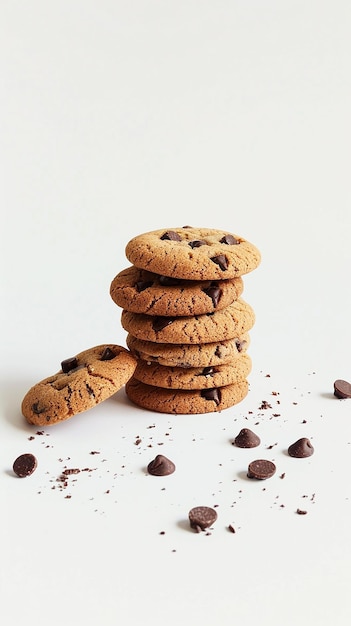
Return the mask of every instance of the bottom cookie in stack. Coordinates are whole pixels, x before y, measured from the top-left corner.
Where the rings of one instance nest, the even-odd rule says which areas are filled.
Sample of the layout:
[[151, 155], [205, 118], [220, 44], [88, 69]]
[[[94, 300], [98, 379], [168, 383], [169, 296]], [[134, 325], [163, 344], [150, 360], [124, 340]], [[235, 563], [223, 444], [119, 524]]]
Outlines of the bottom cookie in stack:
[[202, 345], [180, 345], [160, 344], [139, 340], [129, 334], [126, 339], [130, 349], [138, 358], [138, 364], [133, 376], [126, 385], [125, 390], [130, 400], [140, 407], [158, 412], [177, 414], [193, 414], [219, 412], [236, 404], [245, 398], [248, 392], [248, 378], [252, 365], [251, 359], [245, 352], [250, 341], [247, 333], [242, 338]]

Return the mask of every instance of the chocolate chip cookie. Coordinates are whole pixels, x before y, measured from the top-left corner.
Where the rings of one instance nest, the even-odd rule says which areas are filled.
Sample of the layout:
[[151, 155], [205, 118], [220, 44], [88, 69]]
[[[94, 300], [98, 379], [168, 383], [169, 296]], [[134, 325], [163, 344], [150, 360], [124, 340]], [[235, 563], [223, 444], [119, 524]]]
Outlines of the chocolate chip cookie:
[[187, 390], [169, 389], [148, 385], [139, 381], [132, 377], [126, 384], [125, 388], [128, 398], [135, 404], [145, 409], [163, 413], [174, 414], [198, 414], [214, 412], [219, 412], [236, 404], [245, 398], [248, 392], [248, 382], [245, 380], [229, 385], [221, 387], [198, 390]]
[[91, 348], [62, 361], [60, 371], [36, 384], [26, 394], [22, 402], [22, 412], [28, 423], [40, 426], [47, 426], [59, 423], [75, 415], [91, 408], [113, 395], [125, 384], [135, 371], [137, 360], [126, 348], [112, 344], [106, 344]]
[[166, 366], [187, 368], [194, 367], [200, 367], [215, 366], [233, 361], [241, 352], [245, 352], [250, 344], [250, 338], [247, 332], [243, 336], [224, 341], [202, 344], [163, 344], [150, 341], [145, 341], [135, 338], [129, 333], [126, 338], [126, 342], [129, 349], [136, 357], [151, 362], [155, 362]]
[[241, 277], [232, 279], [213, 281], [194, 281], [169, 277], [156, 274], [152, 272], [132, 266], [120, 272], [112, 281], [110, 288], [110, 294], [113, 301], [122, 308], [131, 312], [159, 316], [180, 316], [199, 315], [221, 310], [228, 306], [243, 293], [243, 281]]
[[192, 368], [172, 367], [167, 367], [156, 363], [152, 363], [139, 359], [136, 369], [134, 373], [134, 378], [147, 384], [170, 389], [205, 389], [223, 386], [236, 383], [247, 378], [251, 371], [252, 365], [251, 359], [248, 354], [243, 353], [232, 361], [226, 364], [214, 366], [209, 366]]
[[241, 276], [250, 272], [257, 268], [261, 260], [260, 251], [251, 243], [239, 236], [222, 230], [186, 226], [152, 231], [134, 237], [127, 243], [125, 251], [127, 259], [137, 267], [166, 276], [190, 280], [210, 280], [229, 279]]
[[124, 329], [136, 338], [157, 343], [186, 344], [202, 344], [228, 340], [245, 333], [253, 327], [255, 319], [254, 311], [250, 305], [240, 298], [226, 308], [216, 312], [197, 316], [175, 317], [154, 316], [133, 313], [123, 310], [121, 317], [121, 322]]

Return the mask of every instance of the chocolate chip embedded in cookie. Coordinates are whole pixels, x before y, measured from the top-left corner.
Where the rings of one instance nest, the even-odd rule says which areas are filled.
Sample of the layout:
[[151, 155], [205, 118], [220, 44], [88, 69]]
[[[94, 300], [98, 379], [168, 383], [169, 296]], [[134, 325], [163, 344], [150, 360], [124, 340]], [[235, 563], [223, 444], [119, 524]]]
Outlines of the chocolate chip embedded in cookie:
[[171, 414], [203, 414], [213, 412], [219, 412], [236, 404], [245, 398], [248, 392], [248, 383], [246, 380], [230, 385], [222, 387], [199, 390], [187, 390], [167, 389], [148, 385], [139, 381], [133, 377], [126, 383], [125, 390], [128, 397], [134, 404], [146, 409], [157, 412]]
[[251, 341], [247, 332], [243, 336], [224, 341], [202, 344], [163, 344], [150, 341], [145, 341], [135, 338], [129, 333], [126, 339], [127, 346], [136, 357], [148, 362], [153, 362], [166, 366], [187, 368], [196, 367], [205, 367], [218, 365], [230, 362], [246, 351]]
[[238, 382], [246, 378], [250, 373], [252, 365], [251, 359], [248, 354], [243, 353], [229, 363], [215, 366], [210, 366], [190, 368], [174, 367], [169, 367], [139, 359], [134, 375], [136, 379], [147, 384], [170, 389], [203, 389], [216, 387], [220, 387]]
[[22, 402], [22, 411], [23, 415], [29, 423], [41, 426], [53, 425], [91, 408], [116, 393], [127, 381], [135, 371], [137, 360], [127, 349], [118, 345], [110, 344], [94, 347], [62, 361], [60, 371], [36, 384], [26, 394]]
[[127, 311], [149, 315], [174, 316], [200, 315], [220, 310], [228, 306], [243, 293], [243, 281], [241, 277], [226, 280], [210, 281], [194, 281], [167, 277], [132, 266], [118, 273], [110, 285], [110, 294], [113, 301], [119, 306]]
[[163, 275], [178, 278], [194, 280], [209, 280], [228, 279], [238, 277], [248, 273], [257, 268], [260, 263], [261, 257], [259, 250], [251, 243], [239, 236], [222, 230], [205, 228], [195, 228], [186, 226], [174, 228], [158, 230], [138, 235], [128, 242], [125, 250], [128, 260], [137, 267]]
[[143, 340], [159, 343], [182, 344], [204, 344], [227, 340], [243, 334], [250, 330], [254, 326], [255, 316], [251, 306], [240, 298], [229, 306], [213, 313], [196, 316], [177, 317], [153, 316], [133, 313], [122, 310], [121, 321], [123, 328], [133, 336]]

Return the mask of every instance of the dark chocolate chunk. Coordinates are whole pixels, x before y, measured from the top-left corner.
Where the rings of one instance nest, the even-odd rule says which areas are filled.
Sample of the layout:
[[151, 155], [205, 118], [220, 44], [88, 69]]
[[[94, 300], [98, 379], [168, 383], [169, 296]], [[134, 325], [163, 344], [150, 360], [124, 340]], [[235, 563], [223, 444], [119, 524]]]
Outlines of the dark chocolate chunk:
[[191, 509], [188, 515], [190, 523], [191, 528], [195, 529], [197, 533], [200, 532], [211, 526], [217, 519], [217, 512], [213, 509], [209, 507], [205, 506], [199, 506]]
[[223, 243], [229, 245], [236, 245], [240, 243], [240, 241], [234, 238], [233, 235], [229, 234], [227, 234], [220, 239], [220, 243]]
[[233, 444], [241, 448], [250, 448], [257, 447], [260, 443], [260, 439], [254, 432], [247, 428], [243, 428], [235, 438]]
[[160, 275], [158, 281], [159, 279], [159, 284], [163, 286], [170, 286], [177, 285], [182, 281], [179, 279], [162, 275]]
[[177, 241], [181, 241], [182, 239], [180, 235], [174, 231], [167, 231], [159, 238], [162, 240], [168, 240]]
[[159, 454], [148, 464], [147, 469], [149, 474], [156, 476], [164, 476], [172, 474], [175, 470], [175, 464], [169, 459], [163, 455]]
[[151, 281], [138, 281], [135, 285], [135, 287], [138, 293], [139, 293], [152, 286], [153, 285], [153, 281], [149, 280]]
[[174, 319], [170, 317], [157, 316], [153, 318], [152, 327], [155, 332], [161, 331], [172, 323], [173, 323]]
[[113, 359], [115, 356], [114, 352], [108, 347], [105, 347], [105, 348], [101, 356], [101, 361], [104, 361]]
[[299, 439], [288, 447], [288, 453], [291, 457], [302, 458], [309, 457], [314, 453], [314, 449], [309, 439], [305, 437]]
[[210, 400], [214, 401], [217, 406], [219, 405], [221, 400], [221, 396], [220, 389], [216, 388], [213, 388], [209, 389], [205, 389], [201, 390], [201, 397], [205, 398], [206, 400]]
[[33, 404], [32, 407], [33, 412], [37, 415], [39, 415], [44, 412], [46, 411], [46, 407], [42, 407], [39, 402], [37, 402]]
[[262, 480], [272, 477], [275, 473], [276, 467], [274, 463], [268, 460], [264, 459], [260, 459], [251, 462], [248, 467], [247, 477]]
[[19, 477], [25, 477], [31, 475], [35, 470], [37, 466], [37, 459], [32, 453], [26, 453], [21, 455], [14, 461], [13, 466], [13, 470], [15, 474]]
[[212, 300], [214, 307], [217, 307], [218, 304], [221, 296], [222, 295], [222, 291], [219, 287], [217, 283], [212, 283], [208, 288], [203, 290], [205, 294], [209, 296]]
[[204, 368], [200, 374], [197, 375], [201, 376], [205, 376], [208, 377], [214, 375], [212, 374], [216, 373], [216, 368], [212, 366], [208, 366]]
[[61, 362], [61, 366], [62, 370], [63, 373], [67, 373], [72, 370], [76, 368], [78, 366], [78, 362], [76, 357], [73, 357], [66, 359]]
[[193, 249], [194, 248], [200, 247], [204, 245], [207, 245], [205, 241], [201, 240], [192, 240], [194, 241], [190, 241], [188, 245]]
[[238, 352], [240, 353], [246, 346], [247, 345], [247, 341], [246, 340], [242, 340], [236, 339], [235, 342], [236, 347]]
[[337, 398], [342, 399], [351, 398], [351, 383], [348, 382], [344, 380], [339, 379], [334, 382], [334, 394]]
[[228, 269], [228, 263], [227, 259], [225, 255], [219, 255], [217, 256], [211, 258], [211, 259], [214, 263], [219, 265], [220, 269], [224, 271]]

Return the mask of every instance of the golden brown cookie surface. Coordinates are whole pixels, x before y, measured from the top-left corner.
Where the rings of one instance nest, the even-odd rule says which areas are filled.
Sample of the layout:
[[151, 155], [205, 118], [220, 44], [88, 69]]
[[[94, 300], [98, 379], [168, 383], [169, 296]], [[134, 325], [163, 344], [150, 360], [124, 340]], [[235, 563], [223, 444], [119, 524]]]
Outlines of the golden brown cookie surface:
[[104, 344], [84, 351], [71, 358], [62, 361], [60, 371], [34, 385], [27, 393], [22, 402], [22, 411], [23, 415], [29, 423], [41, 426], [46, 426], [58, 423], [93, 407], [111, 396], [123, 386], [135, 371], [137, 360], [130, 351], [121, 346], [112, 344]]

